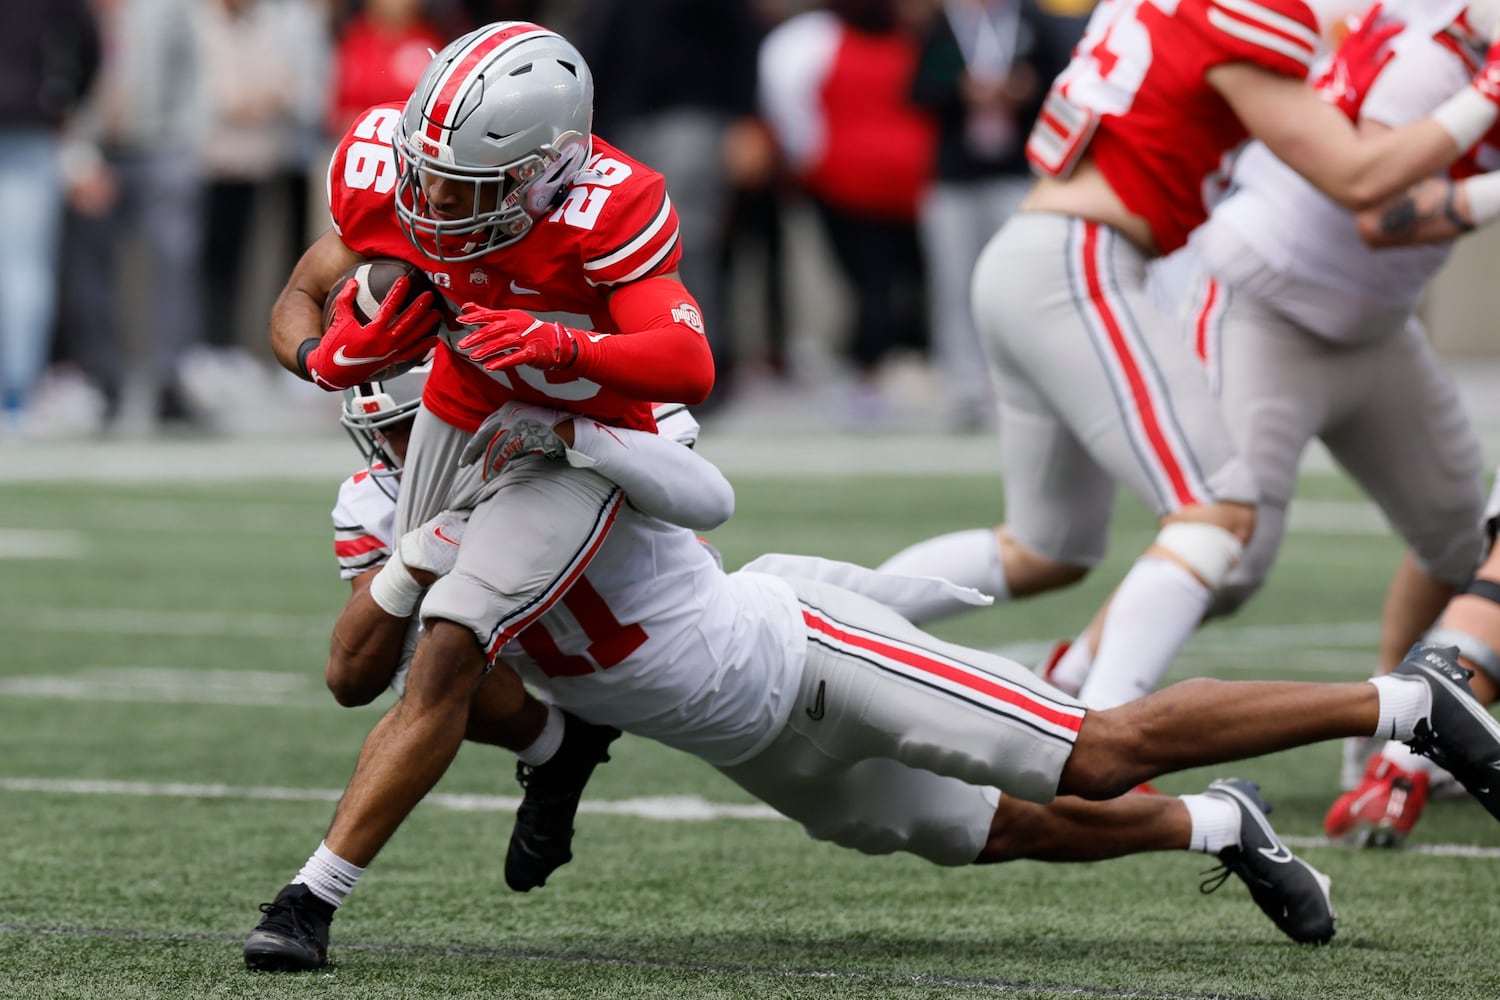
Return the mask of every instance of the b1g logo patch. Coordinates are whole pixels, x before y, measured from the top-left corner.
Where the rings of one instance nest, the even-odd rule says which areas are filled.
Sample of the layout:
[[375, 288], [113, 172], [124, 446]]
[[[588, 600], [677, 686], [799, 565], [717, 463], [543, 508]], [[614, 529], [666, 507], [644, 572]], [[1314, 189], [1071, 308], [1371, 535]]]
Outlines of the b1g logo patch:
[[682, 303], [670, 310], [673, 322], [687, 326], [701, 335], [705, 335], [705, 326], [699, 309], [690, 303]]

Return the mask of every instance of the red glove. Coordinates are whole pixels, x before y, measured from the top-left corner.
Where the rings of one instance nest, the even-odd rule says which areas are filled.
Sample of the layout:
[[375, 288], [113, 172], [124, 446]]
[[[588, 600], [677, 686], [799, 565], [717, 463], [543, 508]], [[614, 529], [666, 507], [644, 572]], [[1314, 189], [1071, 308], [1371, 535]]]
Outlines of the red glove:
[[1472, 82], [1472, 86], [1493, 103], [1500, 106], [1500, 41], [1494, 41], [1487, 52], [1485, 63]]
[[432, 292], [423, 292], [402, 309], [410, 283], [405, 277], [396, 280], [369, 324], [362, 324], [354, 310], [354, 300], [358, 291], [356, 281], [347, 282], [334, 301], [332, 320], [318, 345], [306, 356], [306, 367], [310, 378], [324, 389], [342, 390], [371, 380], [382, 371], [396, 364], [419, 359], [434, 346], [433, 334], [441, 317]]
[[457, 342], [456, 349], [488, 371], [499, 371], [521, 365], [542, 369], [558, 369], [570, 367], [578, 358], [582, 333], [553, 321], [543, 321], [522, 310], [485, 308], [469, 302], [456, 317], [462, 325], [478, 327]]
[[1392, 40], [1406, 27], [1400, 20], [1383, 17], [1382, 5], [1377, 3], [1361, 16], [1351, 21], [1348, 33], [1336, 52], [1330, 65], [1314, 84], [1314, 88], [1322, 98], [1338, 107], [1352, 121], [1357, 121], [1362, 104], [1378, 75], [1393, 56]]

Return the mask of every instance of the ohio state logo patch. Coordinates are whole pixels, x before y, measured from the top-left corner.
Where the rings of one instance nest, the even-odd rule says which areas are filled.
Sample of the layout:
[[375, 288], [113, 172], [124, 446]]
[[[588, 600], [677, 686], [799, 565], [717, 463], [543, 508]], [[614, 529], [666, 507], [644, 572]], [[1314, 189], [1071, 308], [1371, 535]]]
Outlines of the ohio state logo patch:
[[699, 309], [692, 304], [684, 302], [670, 310], [673, 322], [687, 326], [701, 335], [705, 335], [705, 325]]

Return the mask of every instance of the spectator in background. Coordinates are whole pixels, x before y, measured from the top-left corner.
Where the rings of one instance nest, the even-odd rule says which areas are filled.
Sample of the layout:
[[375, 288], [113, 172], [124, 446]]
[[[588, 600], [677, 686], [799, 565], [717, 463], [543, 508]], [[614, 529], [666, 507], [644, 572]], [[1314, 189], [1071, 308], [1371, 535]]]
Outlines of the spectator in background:
[[61, 180], [62, 125], [86, 92], [99, 67], [100, 51], [98, 26], [85, 0], [48, 0], [44, 3], [9, 4], [4, 32], [0, 32], [0, 220], [0, 352], [0, 436], [25, 433], [25, 415], [33, 387], [47, 360], [57, 303], [57, 264], [64, 209], [64, 190]]
[[921, 206], [920, 229], [931, 288], [929, 298], [934, 359], [944, 377], [951, 426], [962, 431], [989, 427], [994, 415], [993, 389], [970, 305], [969, 287], [975, 263], [985, 243], [1018, 208], [1033, 180], [1023, 147], [1052, 80], [1066, 65], [1078, 31], [1043, 13], [1033, 0], [943, 0], [941, 14], [929, 22], [912, 91], [913, 101], [932, 112], [938, 127], [934, 182]]
[[433, 52], [445, 46], [447, 38], [429, 16], [423, 0], [362, 0], [357, 9], [338, 31], [333, 54], [329, 106], [324, 130], [330, 142], [342, 137], [359, 114], [374, 105], [408, 97], [430, 62]]
[[106, 59], [73, 141], [68, 178], [71, 211], [63, 258], [62, 357], [78, 365], [105, 395], [105, 420], [117, 416], [124, 384], [123, 337], [117, 282], [124, 260], [120, 241], [137, 235], [144, 245], [148, 275], [138, 300], [144, 308], [149, 370], [144, 373], [153, 393], [153, 413], [157, 423], [183, 425], [197, 422], [179, 382], [178, 363], [186, 348], [198, 341], [203, 320], [198, 287], [202, 242], [202, 177], [198, 153], [207, 118], [200, 5], [196, 0], [98, 0]]
[[247, 253], [254, 245], [254, 221], [278, 210], [283, 224], [274, 245], [277, 278], [288, 272], [306, 243], [309, 173], [320, 142], [326, 90], [329, 42], [324, 9], [314, 0], [213, 0], [203, 5], [206, 84], [209, 96], [209, 122], [200, 153], [207, 185], [203, 269], [203, 300], [212, 309], [202, 332], [205, 352], [197, 352], [191, 381], [218, 392], [221, 381], [227, 387], [264, 372], [244, 346], [240, 321], [254, 315], [258, 335], [275, 294], [272, 287], [260, 302], [248, 295]]
[[823, 223], [838, 267], [854, 292], [853, 328], [845, 346], [858, 376], [846, 417], [856, 430], [890, 419], [878, 378], [881, 361], [896, 347], [926, 350], [925, 276], [916, 223], [918, 205], [930, 182], [936, 132], [928, 114], [912, 102], [910, 95], [919, 56], [917, 28], [927, 7], [909, 0], [828, 0], [827, 9], [796, 14], [769, 32], [759, 52], [761, 107], [791, 171]]
[[597, 81], [594, 130], [631, 155], [652, 164], [666, 176], [685, 248], [680, 277], [703, 308], [715, 364], [715, 390], [698, 412], [706, 413], [722, 402], [732, 383], [735, 357], [720, 267], [734, 187], [752, 165], [738, 152], [759, 133], [755, 112], [756, 60], [762, 32], [747, 0], [582, 0], [574, 36]]

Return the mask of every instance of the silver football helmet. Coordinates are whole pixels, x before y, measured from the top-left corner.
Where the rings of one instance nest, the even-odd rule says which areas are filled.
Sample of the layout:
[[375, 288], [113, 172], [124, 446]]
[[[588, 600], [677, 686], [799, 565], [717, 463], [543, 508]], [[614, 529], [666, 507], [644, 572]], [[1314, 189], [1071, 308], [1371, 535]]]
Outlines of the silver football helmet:
[[366, 460], [368, 472], [388, 495], [395, 493], [382, 480], [400, 476], [402, 461], [389, 447], [384, 431], [399, 423], [414, 420], [431, 367], [430, 360], [392, 378], [363, 383], [344, 391], [340, 422]]
[[[414, 245], [427, 256], [442, 261], [466, 261], [518, 240], [546, 213], [583, 166], [590, 154], [593, 95], [592, 75], [579, 51], [559, 34], [528, 22], [497, 22], [458, 38], [438, 53], [407, 102], [392, 138], [400, 173], [396, 189], [396, 211], [401, 228]], [[423, 183], [435, 179], [466, 185], [471, 194], [467, 216], [434, 210]]]

